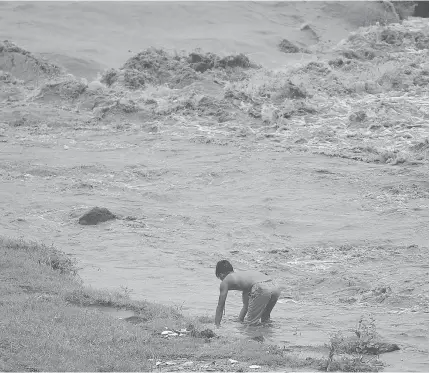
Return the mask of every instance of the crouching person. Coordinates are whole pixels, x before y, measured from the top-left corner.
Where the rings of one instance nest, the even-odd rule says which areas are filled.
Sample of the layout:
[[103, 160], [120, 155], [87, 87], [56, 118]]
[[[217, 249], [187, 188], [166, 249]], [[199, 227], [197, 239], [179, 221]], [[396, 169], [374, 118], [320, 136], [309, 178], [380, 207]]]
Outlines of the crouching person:
[[281, 292], [279, 288], [269, 276], [257, 271], [249, 271], [235, 272], [230, 262], [226, 260], [222, 260], [217, 263], [215, 274], [221, 280], [220, 289], [220, 294], [215, 317], [215, 325], [220, 326], [227, 296], [229, 290], [235, 290], [242, 291], [243, 306], [239, 316], [239, 321], [243, 321], [251, 326], [269, 321], [271, 312], [276, 304]]

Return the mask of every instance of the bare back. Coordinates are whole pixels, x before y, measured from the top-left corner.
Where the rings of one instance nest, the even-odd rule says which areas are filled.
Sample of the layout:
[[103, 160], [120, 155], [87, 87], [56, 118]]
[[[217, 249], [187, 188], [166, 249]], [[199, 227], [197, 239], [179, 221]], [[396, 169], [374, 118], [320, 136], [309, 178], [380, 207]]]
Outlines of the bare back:
[[223, 282], [227, 284], [229, 290], [250, 291], [253, 285], [256, 283], [265, 281], [270, 280], [270, 277], [260, 272], [256, 271], [250, 271], [232, 272], [226, 276]]

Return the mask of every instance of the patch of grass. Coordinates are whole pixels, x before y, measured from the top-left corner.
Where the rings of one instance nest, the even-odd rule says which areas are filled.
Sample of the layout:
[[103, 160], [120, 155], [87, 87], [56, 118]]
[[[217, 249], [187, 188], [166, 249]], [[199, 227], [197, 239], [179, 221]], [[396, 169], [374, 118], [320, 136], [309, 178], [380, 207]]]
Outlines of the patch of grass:
[[[156, 361], [178, 361], [188, 359], [194, 361], [198, 370], [205, 370], [205, 360], [216, 361], [216, 366], [229, 366], [228, 358], [233, 358], [245, 365], [257, 364], [273, 370], [296, 365], [311, 366], [311, 362], [297, 359], [253, 341], [215, 336], [202, 332], [213, 320], [207, 316], [194, 318], [184, 317], [176, 307], [168, 307], [143, 301], [129, 300], [127, 291], [111, 292], [91, 289], [83, 286], [77, 275], [76, 263], [65, 254], [51, 247], [21, 240], [14, 240], [2, 237], [0, 241], [0, 297], [1, 301], [0, 316], [1, 323], [0, 344], [0, 368], [4, 371], [146, 371], [153, 370]], [[131, 309], [144, 322], [133, 324], [120, 320], [98, 310], [92, 305]], [[177, 330], [184, 328], [196, 331], [187, 336], [166, 338], [160, 334], [166, 328]]]
[[200, 316], [197, 318], [198, 322], [202, 323], [203, 324], [209, 324], [213, 323], [214, 320], [213, 317], [205, 315], [206, 316]]
[[48, 266], [52, 270], [61, 272], [59, 274], [67, 274], [76, 275], [77, 271], [76, 262], [64, 253], [55, 249], [53, 246], [47, 246], [43, 244], [38, 244], [34, 242], [21, 240], [14, 240], [3, 237], [0, 237], [0, 247], [9, 254], [6, 258], [10, 258], [12, 260], [17, 260], [21, 259], [24, 261], [20, 265], [28, 264], [29, 261]]

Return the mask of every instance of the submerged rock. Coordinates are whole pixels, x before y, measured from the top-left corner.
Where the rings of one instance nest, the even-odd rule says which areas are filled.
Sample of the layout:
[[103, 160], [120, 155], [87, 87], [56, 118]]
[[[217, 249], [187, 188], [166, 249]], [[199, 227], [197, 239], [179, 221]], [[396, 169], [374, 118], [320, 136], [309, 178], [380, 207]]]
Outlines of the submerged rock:
[[374, 344], [363, 347], [361, 350], [362, 353], [374, 355], [379, 355], [381, 354], [395, 351], [400, 350], [400, 347], [396, 344], [393, 343], [379, 342], [374, 343]]
[[103, 208], [95, 207], [86, 213], [81, 217], [79, 219], [79, 224], [84, 225], [96, 225], [96, 224], [110, 220], [116, 219], [117, 217], [107, 209]]
[[372, 355], [378, 355], [395, 351], [400, 350], [400, 348], [397, 344], [382, 341], [380, 336], [376, 336], [375, 338], [367, 341], [366, 340], [362, 340], [356, 336], [345, 338], [343, 345], [343, 352], [351, 354], [356, 353]]

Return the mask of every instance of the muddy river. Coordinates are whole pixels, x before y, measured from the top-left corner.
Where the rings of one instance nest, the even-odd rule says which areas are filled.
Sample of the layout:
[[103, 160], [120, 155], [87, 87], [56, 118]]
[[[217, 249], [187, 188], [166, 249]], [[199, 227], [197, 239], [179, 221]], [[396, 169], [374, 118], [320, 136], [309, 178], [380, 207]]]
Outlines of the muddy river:
[[[270, 142], [237, 141], [222, 145], [193, 142], [172, 130], [153, 134], [130, 130], [88, 128], [77, 131], [69, 129], [32, 133], [24, 129], [5, 128], [0, 146], [0, 197], [3, 210], [0, 219], [0, 234], [54, 245], [77, 259], [82, 279], [92, 287], [120, 290], [130, 293], [131, 297], [177, 306], [187, 314], [213, 317], [218, 297], [219, 280], [215, 276], [215, 263], [221, 259], [229, 259], [236, 269], [259, 269], [278, 279], [284, 292], [272, 314], [273, 326], [256, 331], [269, 341], [312, 354], [329, 341], [331, 333], [354, 329], [361, 315], [373, 314], [378, 332], [387, 340], [399, 344], [402, 350], [380, 356], [389, 371], [428, 371], [428, 166], [396, 166], [372, 164], [299, 152], [292, 153]], [[228, 295], [222, 333], [247, 335], [235, 321], [241, 306], [241, 296], [233, 292]], [[81, 226], [76, 222], [83, 213], [94, 206], [105, 207], [122, 218], [95, 226]]]

